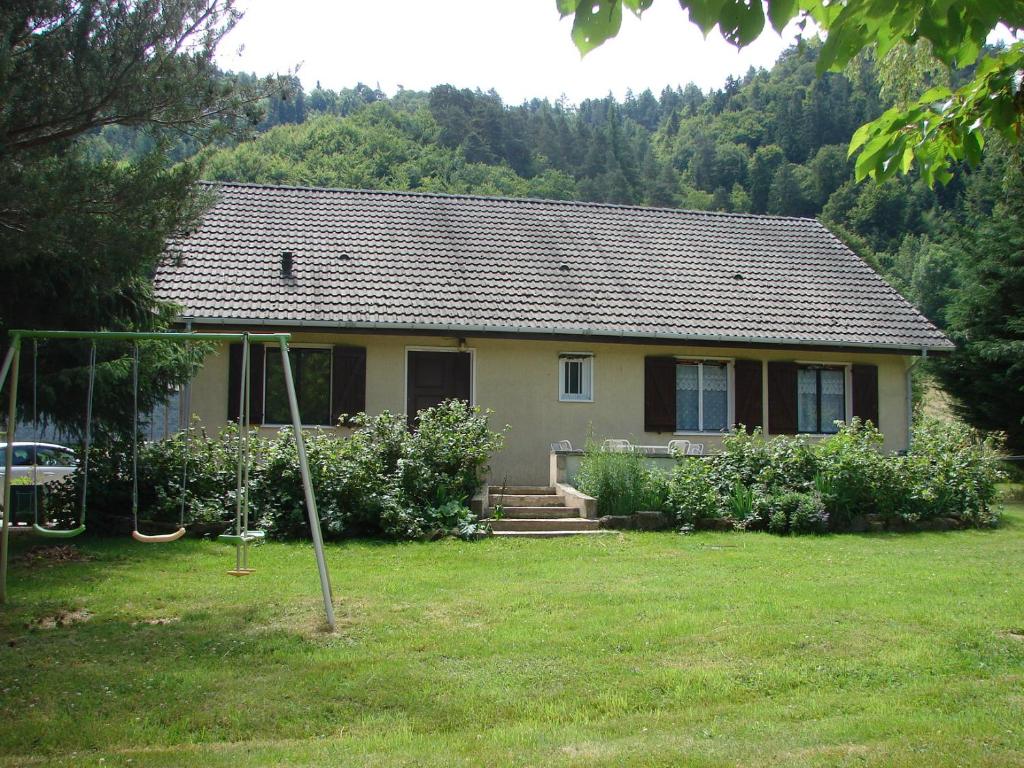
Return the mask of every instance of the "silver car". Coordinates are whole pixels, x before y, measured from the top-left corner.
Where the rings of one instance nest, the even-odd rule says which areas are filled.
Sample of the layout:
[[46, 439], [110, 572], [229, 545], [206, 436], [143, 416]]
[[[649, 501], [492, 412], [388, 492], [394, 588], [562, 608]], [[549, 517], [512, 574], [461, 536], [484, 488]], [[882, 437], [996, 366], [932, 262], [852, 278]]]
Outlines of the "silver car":
[[[78, 464], [75, 452], [67, 447], [56, 444], [37, 442], [14, 442], [13, 447], [13, 469], [12, 476], [15, 480], [28, 477], [33, 484], [42, 484], [57, 481], [74, 472]], [[6, 472], [6, 443], [0, 442], [0, 480]]]

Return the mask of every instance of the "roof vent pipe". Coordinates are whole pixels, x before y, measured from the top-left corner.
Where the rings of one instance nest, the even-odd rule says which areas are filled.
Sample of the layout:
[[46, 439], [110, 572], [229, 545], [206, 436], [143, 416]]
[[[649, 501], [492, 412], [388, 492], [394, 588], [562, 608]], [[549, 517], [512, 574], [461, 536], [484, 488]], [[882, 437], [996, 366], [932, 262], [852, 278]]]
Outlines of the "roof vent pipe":
[[281, 276], [285, 278], [289, 278], [293, 277], [294, 256], [291, 251], [281, 251]]

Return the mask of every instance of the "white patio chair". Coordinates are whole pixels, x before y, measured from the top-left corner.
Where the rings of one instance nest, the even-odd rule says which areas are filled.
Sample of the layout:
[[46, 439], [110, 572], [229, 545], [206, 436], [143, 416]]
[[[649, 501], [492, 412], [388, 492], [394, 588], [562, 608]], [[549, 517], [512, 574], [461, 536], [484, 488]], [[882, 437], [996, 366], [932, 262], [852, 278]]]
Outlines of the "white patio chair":
[[561, 440], [550, 443], [550, 448], [551, 452], [572, 451], [572, 446], [570, 440]]
[[667, 451], [669, 455], [686, 455], [692, 442], [685, 439], [670, 440], [667, 446]]
[[628, 439], [607, 439], [603, 442], [601, 450], [607, 452], [628, 452], [632, 450], [632, 446]]
[[704, 455], [704, 443], [690, 443], [686, 450], [686, 456], [700, 456]]

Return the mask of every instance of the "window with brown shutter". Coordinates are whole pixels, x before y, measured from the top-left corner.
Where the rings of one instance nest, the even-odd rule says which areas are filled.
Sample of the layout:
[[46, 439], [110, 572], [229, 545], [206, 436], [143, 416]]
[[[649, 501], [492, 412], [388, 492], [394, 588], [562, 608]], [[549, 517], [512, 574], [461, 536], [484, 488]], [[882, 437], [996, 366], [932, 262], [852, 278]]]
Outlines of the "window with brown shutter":
[[[262, 424], [264, 419], [264, 366], [266, 347], [261, 344], [251, 344], [249, 350], [249, 385], [250, 413], [249, 420], [251, 424]], [[229, 346], [228, 405], [228, 420], [238, 422], [240, 415], [241, 405], [240, 401], [241, 373], [243, 346], [240, 342]]]
[[658, 357], [650, 356], [645, 358], [644, 413], [644, 429], [648, 432], [674, 432], [676, 428], [676, 359], [672, 357]]
[[768, 412], [769, 420], [768, 429], [771, 434], [795, 434], [797, 430], [797, 363], [774, 361], [768, 363]]
[[351, 417], [365, 411], [366, 377], [366, 351], [365, 347], [343, 346], [335, 346], [333, 350], [333, 360], [331, 416], [332, 422], [336, 424], [343, 414], [347, 416], [346, 423], [350, 423]]
[[854, 364], [851, 369], [852, 387], [852, 415], [859, 418], [863, 421], [870, 421], [878, 427], [879, 419], [878, 365]]
[[[302, 424], [333, 427], [342, 413], [352, 416], [365, 410], [365, 395], [366, 349], [361, 347], [337, 346], [332, 348], [295, 346], [288, 350]], [[257, 344], [250, 347], [250, 423], [291, 424], [291, 417], [284, 380], [281, 355], [277, 348]], [[239, 417], [242, 344], [232, 344], [229, 351], [229, 371], [228, 418], [237, 421]]]
[[760, 361], [754, 360], [736, 360], [734, 364], [735, 408], [735, 425], [743, 424], [749, 431], [763, 426], [763, 396], [762, 365]]

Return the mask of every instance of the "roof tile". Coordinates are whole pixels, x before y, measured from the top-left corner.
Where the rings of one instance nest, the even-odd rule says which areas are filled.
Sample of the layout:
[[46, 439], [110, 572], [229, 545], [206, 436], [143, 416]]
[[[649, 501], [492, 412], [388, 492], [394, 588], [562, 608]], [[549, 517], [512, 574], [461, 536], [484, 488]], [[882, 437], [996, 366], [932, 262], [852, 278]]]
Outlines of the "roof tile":
[[[272, 320], [352, 327], [375, 325], [439, 327], [468, 331], [484, 329], [766, 343], [829, 344], [909, 349], [947, 349], [953, 344], [817, 220], [568, 202], [413, 193], [216, 184], [218, 200], [195, 233], [172, 244], [155, 277], [157, 296], [181, 305], [183, 315], [210, 320]], [[280, 252], [294, 252], [294, 278], [280, 277]]]

